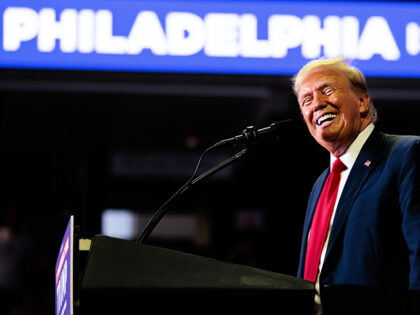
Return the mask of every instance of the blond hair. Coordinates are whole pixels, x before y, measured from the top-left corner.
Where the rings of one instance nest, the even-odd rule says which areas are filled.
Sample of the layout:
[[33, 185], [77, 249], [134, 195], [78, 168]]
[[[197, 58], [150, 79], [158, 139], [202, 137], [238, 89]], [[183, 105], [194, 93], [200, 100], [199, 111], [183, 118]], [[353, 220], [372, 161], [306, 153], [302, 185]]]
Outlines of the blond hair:
[[[302, 80], [311, 72], [316, 69], [320, 68], [324, 68], [329, 70], [338, 71], [344, 74], [348, 78], [350, 85], [354, 92], [359, 93], [369, 94], [366, 80], [364, 76], [359, 69], [353, 66], [349, 66], [349, 62], [346, 58], [338, 57], [340, 58], [324, 59], [319, 59], [313, 60], [307, 63], [292, 79], [293, 85], [293, 89], [296, 96], [297, 96], [299, 91]], [[369, 105], [369, 112], [372, 118], [373, 123], [377, 121], [377, 113], [376, 109], [371, 101]]]

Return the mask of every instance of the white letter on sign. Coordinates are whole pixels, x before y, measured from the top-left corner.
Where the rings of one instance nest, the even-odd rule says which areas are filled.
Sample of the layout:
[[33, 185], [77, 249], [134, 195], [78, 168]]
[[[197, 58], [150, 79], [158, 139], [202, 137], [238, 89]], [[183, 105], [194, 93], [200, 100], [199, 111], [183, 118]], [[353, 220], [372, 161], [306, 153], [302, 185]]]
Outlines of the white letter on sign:
[[420, 53], [420, 27], [417, 23], [411, 22], [407, 24], [406, 29], [406, 49], [407, 53], [414, 56]]
[[156, 55], [165, 55], [167, 52], [167, 47], [165, 35], [162, 26], [156, 13], [152, 11], [141, 11], [137, 16], [133, 26], [128, 37], [128, 54], [139, 54], [145, 49], [149, 49]]
[[204, 21], [197, 15], [186, 12], [170, 12], [166, 18], [166, 29], [169, 53], [172, 55], [180, 55], [184, 56], [196, 54], [204, 47]]
[[122, 54], [126, 52], [127, 41], [126, 37], [122, 36], [113, 36], [113, 19], [112, 12], [108, 10], [99, 10], [96, 15], [96, 52], [106, 54]]
[[375, 54], [379, 54], [386, 60], [398, 60], [400, 56], [400, 52], [391, 31], [387, 22], [385, 18], [378, 16], [369, 18], [362, 33], [360, 38], [358, 50], [359, 50], [358, 58], [362, 60], [367, 60], [371, 58]]
[[210, 13], [205, 16], [206, 36], [204, 51], [209, 56], [238, 57], [239, 53], [239, 46], [238, 42], [239, 30], [239, 24], [240, 22], [238, 14]]
[[94, 10], [84, 9], [80, 11], [78, 21], [78, 48], [79, 52], [84, 53], [89, 53], [93, 52], [94, 48], [95, 28], [95, 20], [96, 16]]
[[256, 15], [250, 14], [245, 14], [241, 16], [240, 22], [239, 35], [239, 39], [241, 51], [241, 55], [245, 57], [269, 57], [270, 55], [269, 45], [267, 40], [258, 39], [258, 23]]
[[309, 15], [303, 18], [304, 34], [302, 45], [302, 54], [306, 59], [318, 58], [321, 54], [321, 46], [324, 46], [324, 54], [328, 57], [337, 57], [340, 53], [340, 18], [336, 16], [327, 16], [324, 20], [324, 26], [322, 29], [320, 17]]
[[341, 39], [342, 55], [349, 58], [353, 59], [357, 57], [357, 51], [359, 36], [359, 22], [357, 18], [353, 16], [347, 16], [342, 18], [341, 25]]
[[66, 9], [61, 13], [59, 22], [56, 21], [56, 14], [54, 9], [48, 8], [40, 10], [39, 17], [40, 24], [39, 24], [38, 47], [39, 51], [46, 52], [50, 52], [54, 50], [56, 42], [56, 39], [60, 39], [60, 49], [64, 52], [75, 52], [77, 45], [77, 11], [72, 9]]
[[271, 53], [272, 57], [278, 58], [282, 58], [286, 57], [289, 48], [295, 48], [299, 46], [302, 42], [302, 23], [301, 19], [296, 16], [290, 15], [271, 15], [268, 21], [268, 36], [271, 48]]
[[3, 49], [6, 51], [15, 51], [19, 49], [22, 41], [28, 41], [36, 37], [38, 31], [39, 23], [38, 16], [37, 12], [33, 10], [28, 8], [18, 7], [10, 7], [5, 10], [3, 17]]

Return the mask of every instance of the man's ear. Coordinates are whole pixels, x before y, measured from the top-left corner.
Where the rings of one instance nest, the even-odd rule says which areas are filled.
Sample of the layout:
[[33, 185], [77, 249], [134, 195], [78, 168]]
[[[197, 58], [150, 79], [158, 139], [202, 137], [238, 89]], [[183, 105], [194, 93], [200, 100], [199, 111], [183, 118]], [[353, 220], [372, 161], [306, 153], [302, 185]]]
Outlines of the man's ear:
[[365, 117], [369, 112], [370, 105], [371, 101], [370, 96], [368, 93], [363, 93], [365, 94], [360, 94], [359, 99], [359, 111], [362, 117]]

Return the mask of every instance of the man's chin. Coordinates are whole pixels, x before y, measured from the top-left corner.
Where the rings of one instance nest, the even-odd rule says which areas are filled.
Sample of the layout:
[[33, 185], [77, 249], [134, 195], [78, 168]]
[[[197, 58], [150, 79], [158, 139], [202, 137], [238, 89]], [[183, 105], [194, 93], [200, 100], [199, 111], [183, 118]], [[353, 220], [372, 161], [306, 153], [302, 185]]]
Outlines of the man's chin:
[[336, 141], [338, 137], [338, 133], [327, 129], [317, 129], [315, 133], [312, 134], [316, 141], [321, 144], [322, 143], [334, 142]]

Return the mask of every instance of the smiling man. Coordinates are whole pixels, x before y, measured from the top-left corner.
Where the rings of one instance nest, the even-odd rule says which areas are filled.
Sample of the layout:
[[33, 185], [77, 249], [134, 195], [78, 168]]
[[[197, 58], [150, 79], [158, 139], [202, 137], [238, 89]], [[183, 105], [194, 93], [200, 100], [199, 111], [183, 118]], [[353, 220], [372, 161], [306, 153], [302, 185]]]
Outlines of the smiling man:
[[405, 314], [410, 312], [410, 308], [420, 288], [420, 137], [388, 135], [380, 132], [374, 125], [377, 115], [369, 94], [364, 76], [359, 70], [346, 64], [342, 58], [326, 60], [316, 60], [306, 64], [293, 79], [295, 91], [303, 118], [311, 134], [318, 143], [330, 152], [330, 167], [323, 172], [316, 182], [310, 194], [304, 227], [298, 276], [315, 282], [317, 291], [316, 300], [316, 311], [320, 314]]

